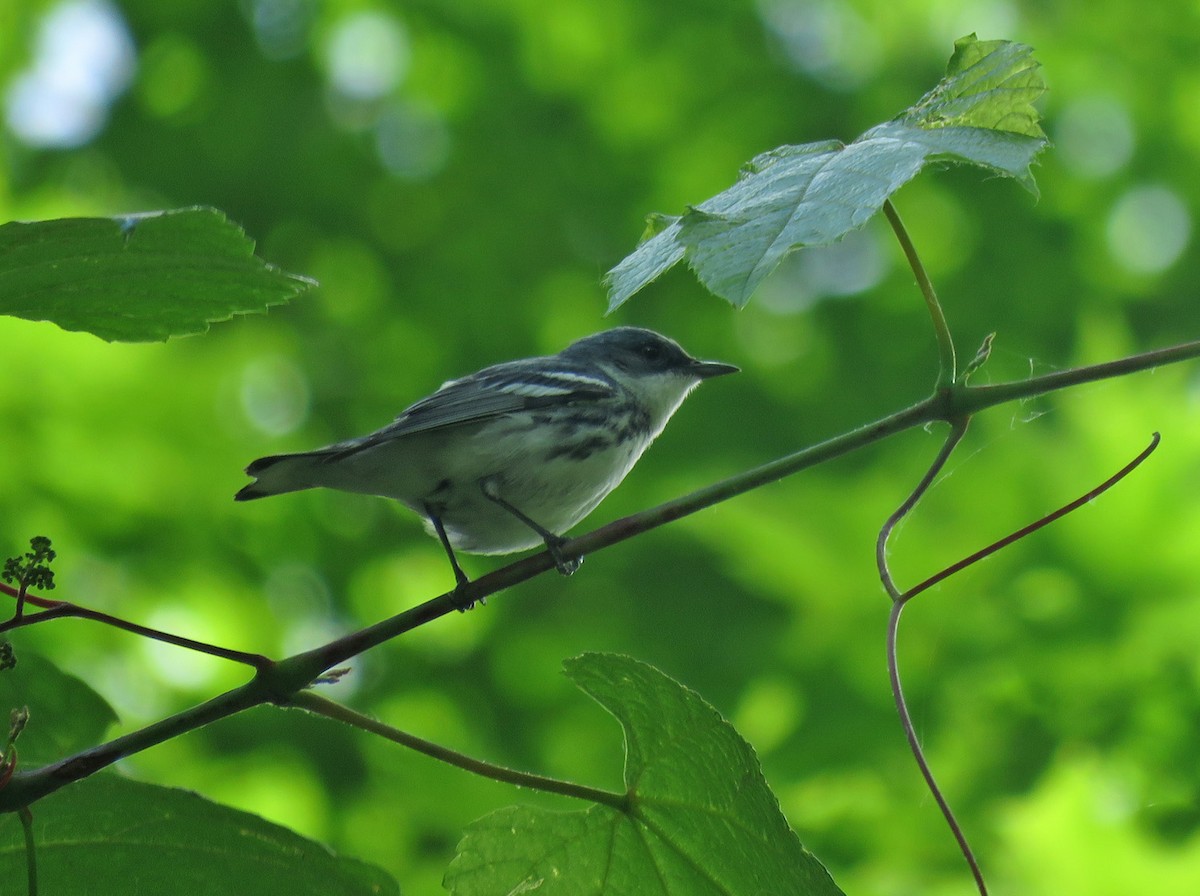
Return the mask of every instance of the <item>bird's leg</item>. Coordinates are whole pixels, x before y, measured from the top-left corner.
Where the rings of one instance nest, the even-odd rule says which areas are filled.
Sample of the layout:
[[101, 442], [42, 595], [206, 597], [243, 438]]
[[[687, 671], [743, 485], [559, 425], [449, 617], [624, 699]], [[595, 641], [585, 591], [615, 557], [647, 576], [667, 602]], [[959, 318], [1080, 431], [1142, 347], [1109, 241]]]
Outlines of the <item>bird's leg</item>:
[[569, 557], [563, 554], [561, 549], [566, 539], [546, 529], [500, 496], [495, 480], [491, 478], [480, 479], [479, 485], [484, 496], [506, 510], [539, 535], [543, 539], [559, 573], [565, 576], [571, 575], [578, 570], [584, 560], [582, 556]]
[[459, 597], [464, 588], [468, 585], [470, 580], [460, 566], [449, 540], [443, 524], [440, 518], [426, 502], [424, 509], [435, 530], [453, 568], [457, 584], [453, 594], [457, 608], [461, 612], [472, 608], [475, 602], [474, 600], [467, 600]]

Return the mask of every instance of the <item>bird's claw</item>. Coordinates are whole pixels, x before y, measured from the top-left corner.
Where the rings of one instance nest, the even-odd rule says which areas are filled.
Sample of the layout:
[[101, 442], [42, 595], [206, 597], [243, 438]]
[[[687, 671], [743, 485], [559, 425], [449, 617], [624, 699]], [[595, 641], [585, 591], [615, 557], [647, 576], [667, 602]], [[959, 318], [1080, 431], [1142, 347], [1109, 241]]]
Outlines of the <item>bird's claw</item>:
[[477, 603], [482, 606], [486, 605], [486, 599], [482, 597], [478, 598], [468, 597], [466, 591], [471, 582], [456, 564], [456, 586], [450, 594], [452, 605], [461, 613], [472, 609]]
[[546, 543], [557, 570], [562, 576], [569, 576], [573, 574], [580, 568], [584, 559], [583, 555], [568, 556], [563, 553], [562, 546], [566, 543], [566, 539], [559, 537], [555, 539], [547, 539]]

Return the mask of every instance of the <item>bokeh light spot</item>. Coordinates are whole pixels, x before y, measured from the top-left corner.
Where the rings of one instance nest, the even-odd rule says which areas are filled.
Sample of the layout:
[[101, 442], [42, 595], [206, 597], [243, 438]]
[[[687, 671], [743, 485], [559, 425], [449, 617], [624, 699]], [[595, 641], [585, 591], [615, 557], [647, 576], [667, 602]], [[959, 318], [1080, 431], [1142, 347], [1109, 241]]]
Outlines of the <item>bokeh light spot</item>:
[[251, 360], [243, 370], [240, 394], [242, 407], [247, 419], [258, 429], [268, 435], [279, 436], [292, 432], [305, 421], [309, 408], [309, 391], [307, 379], [297, 366], [287, 359], [279, 356], [266, 356]]
[[824, 298], [855, 295], [875, 287], [886, 275], [890, 262], [880, 245], [878, 237], [872, 229], [851, 232], [838, 242], [831, 245], [802, 249], [787, 256], [774, 273], [761, 287], [758, 299], [767, 308], [778, 313], [799, 313]]
[[1090, 178], [1102, 178], [1117, 172], [1128, 163], [1134, 151], [1134, 131], [1128, 112], [1122, 104], [1109, 96], [1093, 95], [1078, 99], [1068, 104], [1058, 117], [1054, 136], [1056, 145], [1065, 164], [1077, 175]]
[[764, 677], [752, 681], [746, 689], [734, 717], [734, 725], [760, 752], [765, 753], [781, 745], [799, 725], [804, 713], [803, 699], [793, 683], [778, 678]]
[[923, 8], [929, 20], [929, 35], [933, 46], [939, 52], [966, 34], [976, 33], [983, 39], [1006, 36], [1020, 35], [1022, 27], [1018, 8], [1007, 0], [954, 0], [954, 2], [925, 4]]
[[18, 138], [30, 146], [68, 148], [83, 145], [99, 133], [105, 124], [109, 105], [128, 87], [135, 65], [135, 50], [125, 22], [115, 7], [101, 0], [69, 0], [50, 9], [40, 24], [32, 64], [9, 85], [6, 98], [6, 124]]
[[248, 13], [256, 40], [264, 56], [268, 59], [278, 61], [294, 58], [302, 53], [307, 46], [309, 34], [317, 9], [316, 0], [253, 0]]
[[1178, 260], [1189, 242], [1192, 224], [1191, 215], [1181, 199], [1172, 189], [1159, 185], [1146, 185], [1131, 189], [1118, 199], [1110, 213], [1107, 224], [1107, 238], [1110, 251], [1117, 262], [1128, 271], [1140, 274], [1157, 274], [1167, 269]]
[[410, 44], [407, 30], [395, 17], [380, 11], [364, 11], [347, 16], [336, 25], [329, 36], [325, 49], [326, 64], [331, 85], [338, 94], [347, 98], [360, 101], [374, 100], [386, 96], [402, 82], [407, 74], [411, 56]]
[[445, 164], [450, 148], [449, 133], [440, 115], [427, 106], [410, 103], [403, 103], [390, 106], [381, 117], [376, 127], [376, 146], [379, 157], [386, 170], [397, 177], [415, 181], [426, 180], [439, 172]]
[[208, 73], [205, 58], [197, 47], [184, 37], [177, 35], [166, 35], [154, 41], [143, 54], [138, 91], [142, 103], [151, 114], [163, 118], [173, 117], [193, 108], [202, 97], [208, 81]]
[[792, 64], [829, 88], [840, 90], [851, 90], [863, 84], [875, 73], [882, 61], [880, 42], [871, 25], [847, 4], [833, 0], [758, 0], [759, 17], [779, 41]]

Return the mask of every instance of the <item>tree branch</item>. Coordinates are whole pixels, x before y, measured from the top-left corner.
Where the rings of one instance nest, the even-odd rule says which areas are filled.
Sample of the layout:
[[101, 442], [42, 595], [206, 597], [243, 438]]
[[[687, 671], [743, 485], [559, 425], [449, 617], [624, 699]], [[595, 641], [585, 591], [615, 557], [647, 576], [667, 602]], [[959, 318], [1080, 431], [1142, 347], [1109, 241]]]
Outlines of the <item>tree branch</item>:
[[[37, 770], [17, 773], [0, 794], [0, 812], [13, 811], [124, 757], [250, 707], [268, 702], [283, 704], [327, 670], [368, 649], [457, 609], [459, 601], [490, 596], [553, 568], [555, 562], [546, 551], [515, 562], [471, 582], [461, 593], [448, 592], [409, 610], [327, 644], [271, 665], [258, 666], [253, 681], [137, 731]], [[934, 421], [953, 421], [994, 405], [1200, 356], [1200, 340], [1100, 364], [1085, 366], [1012, 383], [980, 387], [956, 383], [899, 412], [640, 513], [616, 521], [564, 543], [560, 549], [571, 555], [594, 552], [748, 491], [908, 429]]]

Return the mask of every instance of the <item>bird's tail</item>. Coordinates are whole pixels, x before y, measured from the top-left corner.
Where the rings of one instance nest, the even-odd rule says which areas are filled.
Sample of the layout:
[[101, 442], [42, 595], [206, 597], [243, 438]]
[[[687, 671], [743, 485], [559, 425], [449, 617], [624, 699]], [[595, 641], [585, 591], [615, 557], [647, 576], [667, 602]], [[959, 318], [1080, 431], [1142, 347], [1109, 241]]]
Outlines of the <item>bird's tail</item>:
[[233, 498], [237, 501], [246, 501], [316, 487], [319, 483], [314, 474], [324, 455], [321, 451], [263, 457], [254, 461], [244, 471], [257, 480], [242, 488]]

